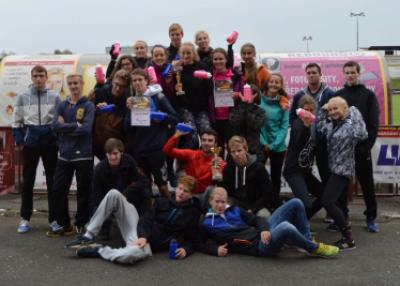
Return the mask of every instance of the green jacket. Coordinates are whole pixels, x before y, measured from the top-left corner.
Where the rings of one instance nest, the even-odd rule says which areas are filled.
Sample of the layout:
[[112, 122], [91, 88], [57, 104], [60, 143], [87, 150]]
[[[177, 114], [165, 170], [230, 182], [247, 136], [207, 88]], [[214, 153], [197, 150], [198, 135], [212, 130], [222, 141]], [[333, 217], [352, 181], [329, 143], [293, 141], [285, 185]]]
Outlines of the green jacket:
[[265, 111], [266, 116], [263, 127], [261, 128], [261, 132], [260, 141], [263, 146], [267, 145], [269, 149], [274, 152], [282, 152], [286, 150], [286, 146], [285, 141], [287, 135], [289, 123], [289, 110], [282, 110], [279, 104], [279, 97], [272, 99], [262, 94], [261, 99], [260, 107]]

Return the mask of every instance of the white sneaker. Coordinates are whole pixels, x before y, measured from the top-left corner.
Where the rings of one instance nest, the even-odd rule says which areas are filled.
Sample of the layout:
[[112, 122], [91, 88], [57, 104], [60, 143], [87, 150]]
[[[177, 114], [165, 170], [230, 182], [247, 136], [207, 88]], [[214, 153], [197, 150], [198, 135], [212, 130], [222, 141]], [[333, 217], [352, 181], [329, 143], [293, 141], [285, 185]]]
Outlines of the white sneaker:
[[18, 233], [25, 233], [29, 231], [30, 231], [29, 221], [22, 219], [19, 224], [17, 230]]

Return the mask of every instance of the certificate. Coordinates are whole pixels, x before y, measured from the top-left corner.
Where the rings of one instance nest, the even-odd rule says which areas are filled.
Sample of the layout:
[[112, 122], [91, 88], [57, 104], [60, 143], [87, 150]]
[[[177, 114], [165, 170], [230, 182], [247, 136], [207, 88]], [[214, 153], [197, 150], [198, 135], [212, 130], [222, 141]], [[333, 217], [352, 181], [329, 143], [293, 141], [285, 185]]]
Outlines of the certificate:
[[215, 107], [232, 107], [234, 106], [234, 102], [232, 96], [233, 89], [232, 85], [232, 81], [228, 80], [221, 80], [219, 81], [215, 81], [214, 88], [214, 99]]

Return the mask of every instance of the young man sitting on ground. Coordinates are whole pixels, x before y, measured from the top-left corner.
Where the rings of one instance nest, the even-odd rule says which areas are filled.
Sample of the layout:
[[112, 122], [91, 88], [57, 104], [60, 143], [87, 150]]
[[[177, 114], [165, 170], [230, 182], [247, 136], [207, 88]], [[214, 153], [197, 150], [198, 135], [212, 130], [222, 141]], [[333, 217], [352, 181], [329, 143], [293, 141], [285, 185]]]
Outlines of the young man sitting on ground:
[[[135, 207], [127, 201], [125, 197], [117, 190], [110, 190], [100, 204], [88, 225], [86, 233], [67, 245], [70, 248], [79, 248], [76, 254], [80, 257], [100, 257], [106, 260], [122, 263], [128, 263], [132, 264], [147, 257], [153, 255], [150, 246], [155, 250], [159, 250], [168, 249], [170, 241], [174, 239], [177, 240], [180, 246], [176, 251], [176, 257], [181, 260], [194, 252], [192, 244], [197, 233], [198, 222], [200, 215], [200, 208], [198, 199], [193, 197], [193, 193], [196, 188], [196, 180], [190, 176], [184, 176], [179, 178], [178, 185], [174, 194], [170, 198], [160, 197], [155, 199], [152, 209], [139, 219], [137, 211]], [[127, 246], [117, 249], [106, 246], [96, 245], [94, 239], [101, 227], [102, 223], [113, 213]]]

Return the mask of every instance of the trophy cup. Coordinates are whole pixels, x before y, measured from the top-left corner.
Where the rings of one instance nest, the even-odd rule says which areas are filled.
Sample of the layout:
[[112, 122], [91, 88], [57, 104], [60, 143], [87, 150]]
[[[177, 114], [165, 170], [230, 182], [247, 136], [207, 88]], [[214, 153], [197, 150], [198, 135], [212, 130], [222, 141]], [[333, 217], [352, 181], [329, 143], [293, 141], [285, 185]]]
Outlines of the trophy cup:
[[179, 96], [181, 96], [185, 94], [185, 91], [183, 91], [183, 86], [181, 80], [181, 72], [182, 71], [178, 70], [176, 72], [176, 82], [177, 82], [175, 86], [176, 91], [176, 95]]
[[214, 155], [214, 157], [211, 168], [212, 174], [212, 180], [216, 182], [219, 182], [223, 180], [222, 170], [221, 170], [220, 166], [218, 166], [217, 162], [217, 158], [222, 149], [221, 147], [211, 147], [211, 151]]

